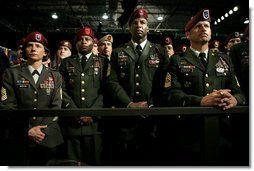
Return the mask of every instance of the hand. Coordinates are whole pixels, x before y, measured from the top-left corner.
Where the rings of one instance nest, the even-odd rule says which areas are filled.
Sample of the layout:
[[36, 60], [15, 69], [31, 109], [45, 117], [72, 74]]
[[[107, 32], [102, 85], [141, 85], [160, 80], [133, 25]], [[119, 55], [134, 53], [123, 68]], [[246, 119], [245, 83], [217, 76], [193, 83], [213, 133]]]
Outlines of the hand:
[[147, 101], [142, 101], [140, 102], [131, 102], [129, 105], [130, 108], [148, 108], [148, 104]]
[[92, 123], [93, 121], [92, 117], [90, 116], [82, 116], [78, 118], [78, 123], [81, 125], [88, 125]]
[[30, 139], [35, 142], [39, 144], [39, 143], [43, 141], [46, 135], [46, 134], [41, 131], [41, 129], [43, 129], [47, 128], [47, 125], [40, 125], [33, 127], [30, 129], [29, 128], [28, 135], [29, 139]]
[[226, 89], [221, 89], [223, 90], [219, 90], [220, 93], [222, 97], [221, 101], [219, 105], [219, 107], [220, 107], [224, 110], [225, 110], [235, 107], [237, 105], [237, 101], [235, 97], [232, 95], [230, 90]]

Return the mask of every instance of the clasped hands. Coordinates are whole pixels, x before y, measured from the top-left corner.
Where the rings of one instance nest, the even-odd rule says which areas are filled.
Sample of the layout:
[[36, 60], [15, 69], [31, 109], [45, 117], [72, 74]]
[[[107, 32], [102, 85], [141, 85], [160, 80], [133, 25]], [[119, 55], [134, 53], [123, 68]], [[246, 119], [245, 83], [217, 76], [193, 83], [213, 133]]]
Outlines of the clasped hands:
[[231, 94], [231, 90], [229, 89], [221, 89], [219, 90], [213, 90], [213, 92], [203, 97], [201, 101], [200, 106], [213, 107], [217, 107], [222, 109], [225, 110], [235, 107], [237, 105], [237, 101], [235, 97]]

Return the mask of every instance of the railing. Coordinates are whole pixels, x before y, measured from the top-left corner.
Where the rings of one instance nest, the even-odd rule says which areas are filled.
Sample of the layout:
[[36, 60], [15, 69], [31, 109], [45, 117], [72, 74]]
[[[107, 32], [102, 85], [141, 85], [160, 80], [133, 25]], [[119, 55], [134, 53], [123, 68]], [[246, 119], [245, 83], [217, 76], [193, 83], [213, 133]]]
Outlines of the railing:
[[[218, 148], [220, 132], [219, 123], [219, 116], [226, 116], [231, 117], [235, 116], [238, 118], [245, 118], [239, 120], [239, 122], [236, 126], [238, 130], [244, 131], [244, 135], [249, 135], [249, 106], [240, 106], [224, 111], [220, 109], [209, 107], [167, 107], [157, 108], [141, 109], [113, 108], [91, 109], [66, 109], [54, 110], [50, 109], [32, 110], [27, 110], [23, 109], [17, 110], [0, 110], [0, 117], [14, 117], [23, 118], [26, 123], [29, 116], [61, 116], [65, 117], [70, 116], [79, 116], [83, 115], [96, 116], [108, 116], [117, 118], [123, 116], [139, 116], [137, 115], [146, 116], [163, 116], [175, 117], [196, 116], [200, 116], [204, 117], [204, 138], [203, 142], [205, 161], [205, 165], [214, 165], [214, 163], [217, 159], [219, 154]], [[246, 160], [235, 165], [240, 165], [249, 166], [249, 156], [244, 156]], [[246, 141], [242, 144], [248, 144], [249, 137], [244, 137], [243, 141]], [[239, 160], [244, 157], [239, 155]], [[235, 135], [238, 136], [239, 132]], [[250, 155], [245, 153], [244, 153], [246, 155]]]

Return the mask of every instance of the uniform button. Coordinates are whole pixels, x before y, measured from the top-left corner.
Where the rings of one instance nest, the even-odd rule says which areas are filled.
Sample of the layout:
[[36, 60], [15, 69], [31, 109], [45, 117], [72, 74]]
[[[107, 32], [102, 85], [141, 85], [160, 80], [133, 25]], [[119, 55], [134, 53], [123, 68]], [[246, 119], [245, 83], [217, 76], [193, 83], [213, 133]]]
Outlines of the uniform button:
[[136, 91], [136, 94], [139, 95], [141, 93], [138, 91]]
[[84, 76], [86, 74], [82, 73], [81, 76]]
[[120, 69], [124, 68], [122, 67], [121, 65]]
[[205, 94], [208, 95], [209, 95], [209, 93]]
[[224, 73], [225, 76], [228, 74]]
[[138, 68], [140, 68], [139, 64], [137, 67]]
[[38, 101], [36, 100], [38, 99], [34, 99], [34, 102]]
[[208, 74], [205, 74], [205, 77], [208, 78]]
[[34, 94], [37, 94], [37, 91], [34, 91]]
[[206, 83], [206, 87], [209, 87], [209, 83]]
[[85, 84], [85, 81], [81, 81], [81, 84]]
[[38, 108], [35, 107], [32, 109], [36, 110]]
[[82, 92], [85, 92], [85, 89], [81, 89]]
[[136, 86], [139, 86], [140, 85], [139, 82], [136, 82]]
[[85, 97], [80, 98], [82, 99], [83, 102], [85, 99]]
[[187, 73], [184, 75], [188, 76], [190, 74]]
[[139, 74], [136, 74], [136, 77], [139, 77]]

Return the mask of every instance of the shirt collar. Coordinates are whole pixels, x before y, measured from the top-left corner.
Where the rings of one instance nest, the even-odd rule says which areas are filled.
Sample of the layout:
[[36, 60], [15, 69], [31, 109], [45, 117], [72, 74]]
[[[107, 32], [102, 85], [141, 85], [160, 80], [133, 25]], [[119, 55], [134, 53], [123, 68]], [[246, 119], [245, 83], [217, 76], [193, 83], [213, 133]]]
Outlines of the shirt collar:
[[[87, 59], [88, 60], [92, 54], [92, 52], [89, 53], [85, 55]], [[80, 53], [78, 53], [79, 58], [81, 59], [84, 55], [83, 55]]]
[[[142, 51], [143, 50], [147, 42], [147, 39], [141, 43], [140, 42], [140, 46], [142, 47]], [[135, 48], [137, 45], [137, 43], [132, 40], [132, 42], [134, 45]]]
[[[34, 73], [32, 72], [35, 70], [33, 66], [32, 65], [28, 65], [28, 70], [29, 68], [30, 73]], [[43, 65], [42, 65], [36, 70], [40, 73], [38, 74], [41, 74], [43, 67]]]
[[[194, 53], [197, 57], [198, 57], [201, 52], [194, 49], [195, 48], [190, 47], [190, 48]], [[207, 58], [208, 54], [208, 49], [207, 49], [203, 52], [201, 53], [205, 53], [205, 58]]]

